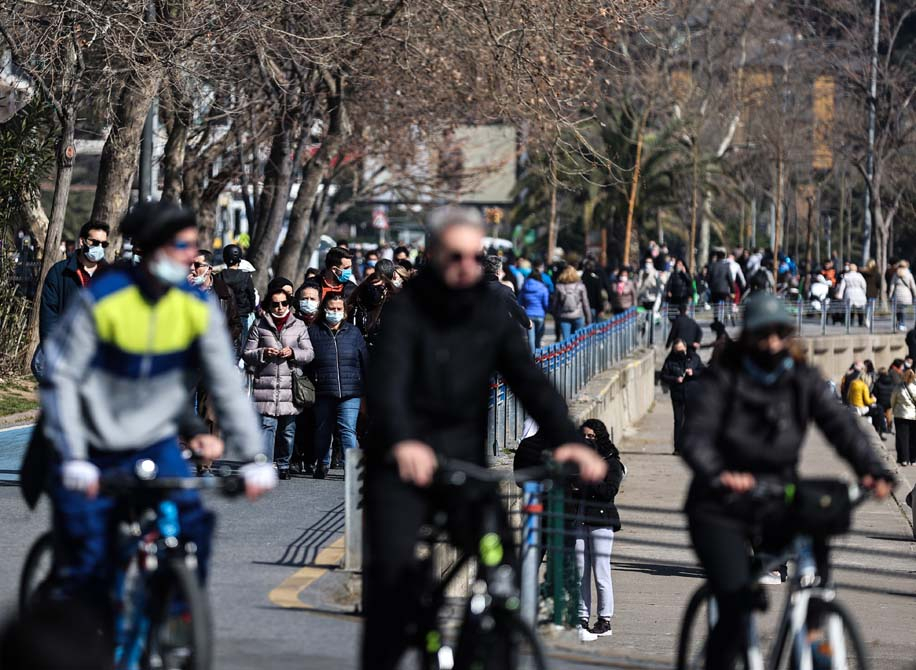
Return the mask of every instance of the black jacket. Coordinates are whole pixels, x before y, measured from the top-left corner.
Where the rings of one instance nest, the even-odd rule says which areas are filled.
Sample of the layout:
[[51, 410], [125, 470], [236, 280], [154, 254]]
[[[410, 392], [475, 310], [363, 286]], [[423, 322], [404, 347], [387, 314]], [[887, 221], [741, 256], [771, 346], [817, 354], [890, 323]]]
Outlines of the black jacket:
[[890, 408], [891, 398], [893, 392], [900, 382], [895, 380], [892, 373], [887, 372], [878, 376], [874, 383], [873, 393], [879, 405], [884, 409]]
[[686, 302], [693, 296], [693, 288], [692, 281], [689, 274], [685, 271], [673, 271], [669, 279], [665, 289], [667, 301], [671, 303], [679, 303]]
[[237, 311], [240, 317], [244, 317], [254, 312], [256, 299], [251, 274], [239, 269], [227, 269], [219, 273], [223, 280], [233, 293], [235, 297]]
[[[661, 381], [668, 385], [672, 400], [685, 401], [688, 386], [692, 386], [699, 377], [704, 367], [699, 355], [688, 347], [684, 355], [679, 355], [672, 351], [665, 360], [660, 375]], [[688, 376], [685, 372], [689, 369], [693, 371], [693, 375]], [[679, 378], [683, 378], [683, 382], [678, 382]]]
[[708, 368], [692, 386], [687, 398], [687, 412], [681, 453], [695, 474], [692, 493], [708, 492], [711, 485], [723, 471], [749, 472], [756, 475], [769, 475], [786, 480], [794, 479], [802, 445], [809, 423], [814, 422], [859, 475], [880, 475], [885, 472], [881, 458], [872, 448], [856, 417], [838, 402], [819, 371], [800, 362], [786, 371], [772, 385], [764, 385], [754, 378], [737, 352], [738, 344], [732, 344], [719, 365]]
[[727, 261], [721, 260], [709, 265], [707, 282], [711, 293], [724, 294], [733, 294], [734, 288], [732, 283], [730, 267]]
[[347, 322], [343, 322], [335, 333], [323, 321], [308, 327], [308, 333], [314, 352], [314, 358], [307, 372], [315, 383], [316, 394], [338, 398], [350, 398], [364, 396], [368, 367], [368, 354], [364, 338], [358, 328]]
[[916, 327], [907, 332], [905, 339], [906, 344], [908, 349], [908, 357], [916, 360]]
[[579, 484], [572, 492], [574, 499], [583, 503], [584, 519], [584, 525], [590, 527], [610, 527], [616, 532], [621, 529], [620, 516], [615, 504], [615, 499], [623, 479], [624, 472], [622, 463], [618, 457], [609, 457], [605, 459], [608, 467], [604, 480], [598, 483], [586, 484]]
[[[44, 341], [54, 328], [74, 297], [82, 289], [82, 283], [78, 274], [79, 267], [78, 250], [65, 259], [54, 264], [48, 272], [41, 295], [41, 302], [39, 316], [39, 329], [40, 341]], [[105, 263], [101, 263], [95, 272], [101, 272]]]
[[516, 295], [514, 291], [500, 282], [496, 275], [487, 274], [485, 284], [486, 289], [500, 300], [509, 316], [525, 330], [529, 329], [530, 321], [524, 309], [519, 303]]
[[602, 295], [602, 289], [610, 298], [611, 292], [606, 280], [598, 271], [589, 271], [583, 272], [582, 281], [585, 286], [589, 304], [592, 308], [600, 312], [605, 301]]
[[369, 463], [383, 459], [393, 444], [413, 438], [429, 444], [437, 453], [484, 465], [486, 461], [486, 439], [490, 381], [495, 373], [500, 373], [539, 426], [540, 431], [553, 446], [581, 439], [568, 416], [566, 402], [536, 365], [524, 340], [518, 336], [518, 325], [507, 315], [505, 302], [483, 282], [470, 289], [458, 291], [448, 289], [431, 268], [422, 270], [385, 308], [386, 324], [379, 337], [370, 370], [368, 393], [373, 435], [368, 453]]
[[695, 320], [684, 314], [679, 314], [674, 320], [666, 342], [666, 348], [670, 348], [676, 339], [681, 339], [688, 345], [688, 350], [692, 348], [692, 344], [702, 342], [702, 330]]

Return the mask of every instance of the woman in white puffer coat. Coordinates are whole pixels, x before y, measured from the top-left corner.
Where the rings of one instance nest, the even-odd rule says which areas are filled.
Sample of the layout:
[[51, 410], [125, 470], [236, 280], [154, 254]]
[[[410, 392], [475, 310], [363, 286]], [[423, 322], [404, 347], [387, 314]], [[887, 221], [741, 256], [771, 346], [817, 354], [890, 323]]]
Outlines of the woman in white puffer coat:
[[896, 303], [896, 322], [898, 330], [907, 331], [904, 315], [905, 308], [913, 305], [916, 294], [916, 283], [910, 270], [908, 261], [902, 260], [897, 263], [896, 273], [892, 280], [888, 289], [889, 293], [889, 298]]
[[838, 298], [849, 302], [851, 313], [857, 316], [859, 327], [864, 326], [865, 311], [867, 304], [867, 285], [864, 276], [858, 272], [858, 267], [854, 264], [849, 264], [849, 271], [844, 274], [838, 292]]

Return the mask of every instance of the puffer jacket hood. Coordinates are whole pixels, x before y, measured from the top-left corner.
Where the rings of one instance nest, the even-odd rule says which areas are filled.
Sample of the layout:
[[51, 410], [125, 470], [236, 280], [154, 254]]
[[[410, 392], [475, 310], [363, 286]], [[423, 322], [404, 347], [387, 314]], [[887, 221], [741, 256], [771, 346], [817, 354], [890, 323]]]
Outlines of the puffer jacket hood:
[[[315, 358], [307, 327], [291, 313], [282, 330], [278, 332], [273, 320], [268, 316], [261, 316], [249, 332], [243, 357], [253, 376], [253, 399], [258, 412], [267, 416], [287, 416], [299, 414], [301, 410], [293, 404], [292, 375], [302, 373], [304, 367]], [[266, 348], [282, 349], [286, 347], [292, 348], [293, 359], [283, 359], [266, 355]]]

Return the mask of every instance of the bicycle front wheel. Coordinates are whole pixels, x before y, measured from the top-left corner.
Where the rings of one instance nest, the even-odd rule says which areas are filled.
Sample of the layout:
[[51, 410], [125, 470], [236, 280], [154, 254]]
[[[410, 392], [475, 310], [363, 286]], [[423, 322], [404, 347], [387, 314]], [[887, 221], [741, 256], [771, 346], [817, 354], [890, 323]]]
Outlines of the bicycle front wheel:
[[833, 670], [868, 670], [869, 664], [865, 652], [865, 647], [856, 623], [846, 608], [834, 600], [828, 601], [812, 598], [808, 606], [808, 639], [804, 643], [808, 648], [792, 650], [787, 667], [793, 670], [802, 665], [799, 661], [804, 656], [810, 654], [812, 667]]
[[38, 537], [30, 549], [25, 560], [20, 578], [18, 601], [20, 617], [25, 615], [33, 604], [36, 593], [50, 578], [53, 570], [54, 556], [53, 537], [51, 532], [47, 531]]
[[546, 656], [534, 629], [513, 612], [494, 611], [478, 616], [470, 616], [466, 618], [461, 631], [454, 666], [455, 670], [547, 670]]
[[706, 661], [706, 650], [708, 635], [712, 622], [714, 612], [709, 611], [712, 602], [710, 586], [704, 584], [694, 592], [685, 610], [681, 625], [677, 651], [676, 670], [704, 670]]
[[150, 623], [144, 666], [145, 670], [210, 670], [212, 665], [212, 645], [210, 612], [205, 593], [200, 584], [197, 576], [186, 564], [184, 558], [176, 557], [169, 560], [151, 582]]

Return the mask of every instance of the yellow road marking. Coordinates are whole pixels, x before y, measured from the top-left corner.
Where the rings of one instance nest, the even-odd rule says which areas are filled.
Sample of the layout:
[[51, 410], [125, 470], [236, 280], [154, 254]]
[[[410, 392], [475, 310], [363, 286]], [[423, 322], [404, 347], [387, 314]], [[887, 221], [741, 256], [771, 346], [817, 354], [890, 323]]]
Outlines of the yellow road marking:
[[314, 609], [302, 602], [298, 597], [302, 592], [327, 572], [328, 568], [318, 566], [339, 565], [344, 554], [344, 538], [342, 536], [319, 552], [313, 565], [306, 566], [298, 570], [270, 592], [268, 596], [270, 601], [275, 605], [285, 608], [304, 609]]

